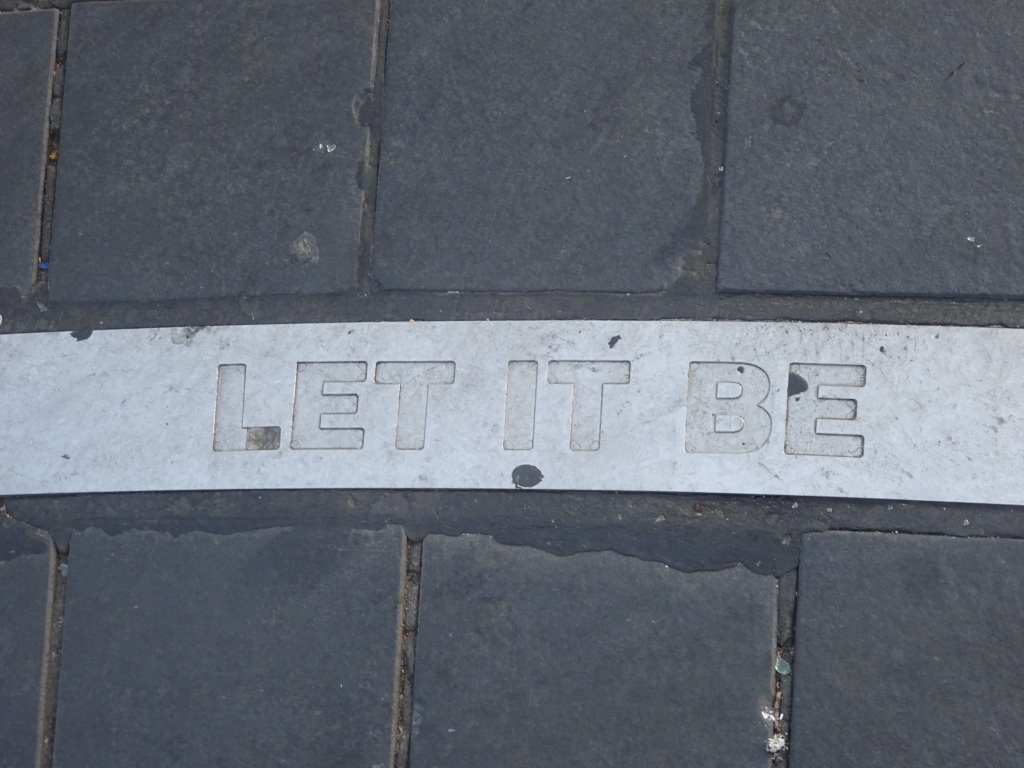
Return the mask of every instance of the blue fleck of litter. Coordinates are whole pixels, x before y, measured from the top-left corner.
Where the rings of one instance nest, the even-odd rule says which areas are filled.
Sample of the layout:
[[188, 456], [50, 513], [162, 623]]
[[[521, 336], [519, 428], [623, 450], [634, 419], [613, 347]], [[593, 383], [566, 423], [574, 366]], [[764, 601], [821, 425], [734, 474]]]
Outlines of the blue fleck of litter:
[[42, 261], [44, 262], [39, 262], [38, 267], [41, 270], [48, 270], [49, 266], [49, 262], [47, 261]]

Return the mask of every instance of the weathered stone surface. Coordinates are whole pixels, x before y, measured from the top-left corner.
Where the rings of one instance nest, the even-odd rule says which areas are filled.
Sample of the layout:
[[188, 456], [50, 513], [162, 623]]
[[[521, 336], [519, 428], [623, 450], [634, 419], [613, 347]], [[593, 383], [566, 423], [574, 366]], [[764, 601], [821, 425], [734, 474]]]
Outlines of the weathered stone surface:
[[879, 0], [834, 4], [805, 0], [782, 2], [737, 1], [729, 94], [724, 216], [719, 277], [721, 288], [743, 291], [925, 295], [1024, 296], [1024, 231], [1019, 218], [1024, 199], [1024, 177], [1017, 171], [1024, 163], [1024, 103], [1019, 94], [1024, 72], [1019, 7], [1003, 0], [980, 0], [967, 5], [949, 0]]
[[615, 0], [545, 0], [508, 3], [501, 0], [393, 0], [391, 12], [373, 276], [384, 288], [442, 290], [541, 290], [651, 291], [672, 285], [696, 249], [703, 221], [698, 209], [704, 167], [699, 136], [707, 89], [702, 82], [703, 52], [712, 42], [706, 2], [657, 0], [624, 7]]
[[770, 706], [775, 613], [775, 581], [740, 569], [684, 574], [664, 566], [604, 552], [562, 558], [527, 548], [502, 546], [483, 536], [429, 537], [424, 541], [411, 751], [413, 767], [693, 765], [710, 766], [767, 766], [770, 762], [764, 746], [768, 730], [761, 711]]
[[292, 529], [269, 529], [230, 535], [191, 533], [176, 537], [162, 533], [136, 531], [111, 536], [93, 528], [71, 537], [55, 761], [60, 768], [208, 765], [389, 765], [390, 755], [402, 536], [396, 528], [376, 532]]
[[35, 765], [39, 730], [41, 687], [53, 570], [53, 549], [51, 544], [27, 531], [17, 523], [0, 517], [0, 768], [22, 768]]
[[1024, 642], [1021, 608], [1024, 603], [1024, 542], [883, 534], [834, 533], [805, 536], [799, 565], [791, 767], [835, 766], [928, 768], [949, 765], [952, 755], [968, 755], [971, 765], [1015, 765], [1024, 749], [1024, 668], [1019, 651]]
[[48, 124], [57, 22], [57, 13], [52, 10], [0, 15], [0, 159], [0, 287], [13, 287], [25, 292], [35, 280], [41, 222], [40, 218], [48, 131]]
[[374, 17], [373, 0], [189, 0], [182, 2], [129, 2], [76, 4], [72, 9], [52, 250], [51, 296], [60, 300], [142, 300], [281, 293], [327, 293], [354, 286], [362, 195], [357, 182], [365, 145], [365, 131], [353, 113], [353, 104], [369, 86]]

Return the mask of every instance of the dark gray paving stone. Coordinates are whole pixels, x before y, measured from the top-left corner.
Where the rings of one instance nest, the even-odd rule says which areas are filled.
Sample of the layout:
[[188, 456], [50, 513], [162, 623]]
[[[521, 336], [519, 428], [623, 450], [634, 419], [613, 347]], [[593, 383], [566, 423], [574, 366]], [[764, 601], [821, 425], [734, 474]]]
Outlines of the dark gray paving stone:
[[72, 8], [51, 261], [51, 297], [58, 300], [147, 300], [234, 295], [330, 293], [354, 285], [358, 247], [361, 194], [356, 177], [364, 154], [365, 132], [353, 115], [353, 102], [369, 85], [375, 4], [370, 0], [166, 0], [159, 2], [82, 3]]
[[748, 291], [926, 295], [1023, 296], [1024, 292], [1024, 176], [1018, 171], [1024, 164], [1024, 101], [1019, 97], [1024, 76], [1019, 5], [1003, 0], [982, 0], [966, 4], [949, 0], [867, 0], [850, 4], [795, 0], [784, 3], [737, 0], [729, 97], [724, 212], [719, 279], [721, 289]]
[[535, 550], [498, 545], [485, 536], [430, 537], [424, 542], [411, 752], [413, 768], [500, 766], [768, 766], [765, 740], [769, 732], [761, 713], [770, 703], [774, 626], [775, 581], [741, 569], [684, 574], [662, 565], [602, 552], [562, 558]]
[[699, 137], [705, 127], [697, 116], [706, 95], [699, 56], [711, 40], [704, 0], [655, 0], [624, 7], [615, 0], [392, 0], [373, 275], [384, 288], [443, 290], [556, 290], [649, 291], [671, 286], [695, 251], [702, 226], [698, 205], [704, 168]]
[[970, 765], [999, 766], [1017, 764], [1024, 749], [1024, 662], [1019, 651], [1024, 645], [1024, 542], [880, 534], [835, 533], [804, 537], [799, 571], [791, 758], [791, 768], [883, 766], [887, 768], [946, 766], [966, 755]]
[[58, 707], [55, 765], [59, 767], [124, 766], [389, 765], [402, 536], [396, 528], [375, 532], [273, 529], [230, 535], [131, 532], [111, 537], [95, 529], [72, 535]]
[[53, 549], [46, 541], [25, 531], [17, 523], [0, 518], [0, 768], [23, 768], [34, 765], [39, 734], [39, 716], [49, 599], [53, 570]]
[[43, 183], [45, 170], [49, 111], [58, 13], [54, 11], [40, 11], [0, 15], [0, 98], [0, 237], [0, 287], [15, 287], [24, 293], [34, 282], [37, 267]]

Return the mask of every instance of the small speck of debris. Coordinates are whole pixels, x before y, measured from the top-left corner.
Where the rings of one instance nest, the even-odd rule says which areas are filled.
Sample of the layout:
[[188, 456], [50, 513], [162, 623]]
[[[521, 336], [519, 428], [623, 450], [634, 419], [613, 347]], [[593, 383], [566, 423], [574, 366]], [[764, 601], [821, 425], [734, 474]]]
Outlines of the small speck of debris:
[[44, 303], [40, 301], [36, 301], [36, 305], [39, 310], [39, 311], [44, 312], [48, 311], [48, 306], [44, 304]]
[[71, 332], [71, 336], [78, 341], [83, 341], [89, 338], [92, 333], [92, 329], [84, 329], [80, 330]]
[[616, 344], [620, 341], [622, 337], [620, 335], [616, 335], [611, 337], [608, 343], [609, 348], [614, 348]]
[[69, 454], [62, 454], [62, 458], [66, 460], [69, 460], [70, 458]]
[[67, 577], [69, 570], [69, 565], [66, 563], [62, 563], [59, 568], [60, 575], [63, 577]]
[[2, 325], [3, 319], [3, 317], [1, 313], [0, 315], [0, 325]]
[[290, 260], [295, 263], [302, 264], [312, 264], [318, 262], [320, 258], [319, 248], [316, 237], [312, 234], [308, 232], [303, 232], [296, 240], [292, 242], [288, 249], [288, 255]]
[[786, 660], [780, 656], [777, 656], [775, 663], [775, 670], [781, 675], [787, 675], [791, 674], [792, 670], [791, 664]]
[[795, 509], [799, 507], [799, 506], [798, 502], [795, 502], [792, 504], [792, 508]]
[[774, 755], [787, 749], [785, 735], [779, 734], [772, 734], [767, 740], [765, 745], [767, 752]]
[[970, 524], [968, 519], [964, 519], [962, 523], [963, 526], [966, 527]]

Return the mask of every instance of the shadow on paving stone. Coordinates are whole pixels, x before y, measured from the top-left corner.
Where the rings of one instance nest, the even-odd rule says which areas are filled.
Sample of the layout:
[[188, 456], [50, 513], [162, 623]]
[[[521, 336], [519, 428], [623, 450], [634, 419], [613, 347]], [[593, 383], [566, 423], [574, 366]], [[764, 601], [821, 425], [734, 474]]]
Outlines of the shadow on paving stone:
[[761, 713], [771, 707], [772, 667], [775, 644], [775, 580], [737, 568], [711, 573], [680, 573], [665, 566], [607, 553], [557, 557], [528, 548], [499, 545], [488, 537], [470, 535], [453, 538], [430, 535], [423, 544], [411, 756], [412, 768], [455, 768], [545, 766], [769, 766], [765, 743], [771, 729]]
[[277, 528], [225, 536], [197, 533], [180, 535], [139, 531], [110, 536], [96, 529], [75, 533], [71, 539], [54, 764], [57, 768], [298, 765], [389, 766], [392, 748], [392, 698], [395, 680], [398, 602], [405, 539], [396, 527], [376, 532]]
[[798, 583], [791, 768], [937, 768], [950, 765], [1019, 766], [1024, 748], [1024, 663], [1019, 652], [1024, 643], [1024, 541], [883, 534], [829, 533], [804, 536]]
[[25, 768], [35, 765], [41, 732], [40, 724], [44, 659], [47, 646], [51, 595], [56, 553], [49, 537], [3, 516], [0, 511], [0, 768]]

